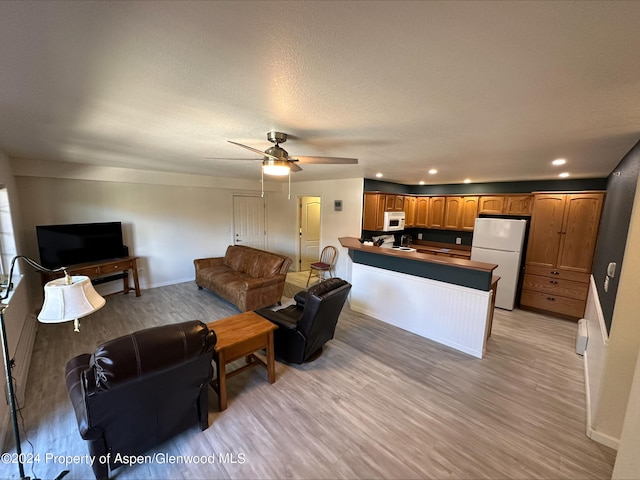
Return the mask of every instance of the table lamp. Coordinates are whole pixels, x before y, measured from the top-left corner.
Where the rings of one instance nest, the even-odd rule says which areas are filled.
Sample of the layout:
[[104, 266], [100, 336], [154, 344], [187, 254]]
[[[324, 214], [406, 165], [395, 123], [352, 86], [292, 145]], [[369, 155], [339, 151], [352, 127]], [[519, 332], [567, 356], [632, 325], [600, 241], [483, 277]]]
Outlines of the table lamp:
[[17, 255], [12, 260], [6, 289], [0, 298], [0, 333], [2, 338], [3, 356], [8, 397], [15, 440], [20, 479], [25, 479], [18, 424], [16, 402], [11, 373], [12, 363], [9, 353], [4, 316], [4, 312], [7, 307], [5, 302], [9, 295], [12, 285], [13, 272], [16, 260], [22, 259], [36, 270], [49, 273], [64, 272], [64, 278], [55, 279], [47, 283], [44, 288], [45, 297], [42, 309], [38, 316], [38, 320], [43, 323], [59, 323], [74, 320], [74, 331], [79, 332], [79, 319], [96, 311], [105, 305], [106, 301], [96, 292], [88, 276], [69, 276], [66, 267], [51, 269], [44, 267], [24, 255]]

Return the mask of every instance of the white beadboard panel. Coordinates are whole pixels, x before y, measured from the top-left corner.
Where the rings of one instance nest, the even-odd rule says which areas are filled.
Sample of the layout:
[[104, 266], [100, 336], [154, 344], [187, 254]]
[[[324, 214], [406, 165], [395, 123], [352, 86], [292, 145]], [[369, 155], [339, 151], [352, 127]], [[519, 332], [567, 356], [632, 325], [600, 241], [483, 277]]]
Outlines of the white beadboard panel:
[[608, 336], [596, 286], [593, 276], [591, 277], [584, 317], [587, 321], [588, 338], [587, 345], [583, 358], [584, 364], [586, 405], [587, 409], [586, 432], [591, 439], [614, 449], [618, 448], [619, 440], [599, 431], [595, 422], [598, 405], [602, 374], [607, 352]]
[[354, 310], [476, 357], [482, 358], [485, 346], [486, 331], [492, 293], [382, 269], [354, 263], [352, 267], [352, 287], [350, 307]]

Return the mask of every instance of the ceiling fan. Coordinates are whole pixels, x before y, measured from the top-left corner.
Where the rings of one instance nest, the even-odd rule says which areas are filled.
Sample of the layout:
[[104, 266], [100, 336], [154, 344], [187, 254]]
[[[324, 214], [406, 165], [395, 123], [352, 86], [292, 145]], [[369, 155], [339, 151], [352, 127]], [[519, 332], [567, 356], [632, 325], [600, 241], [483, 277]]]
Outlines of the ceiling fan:
[[358, 160], [354, 158], [330, 157], [308, 156], [302, 156], [290, 157], [287, 151], [280, 147], [280, 144], [286, 142], [288, 135], [285, 133], [273, 131], [267, 133], [267, 139], [275, 145], [263, 152], [259, 150], [233, 141], [228, 141], [231, 143], [254, 152], [262, 156], [262, 170], [264, 174], [284, 176], [290, 174], [291, 171], [295, 172], [303, 170], [297, 163], [310, 164], [357, 164]]

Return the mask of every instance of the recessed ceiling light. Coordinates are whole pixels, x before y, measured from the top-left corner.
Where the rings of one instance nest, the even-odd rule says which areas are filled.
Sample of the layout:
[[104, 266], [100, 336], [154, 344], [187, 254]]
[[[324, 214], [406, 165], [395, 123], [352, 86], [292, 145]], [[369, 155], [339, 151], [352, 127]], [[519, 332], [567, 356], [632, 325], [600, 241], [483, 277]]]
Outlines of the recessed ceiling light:
[[381, 173], [376, 173], [376, 177], [378, 178], [380, 178], [384, 175]]
[[564, 178], [569, 177], [569, 173], [568, 172], [564, 172], [559, 174], [559, 177]]
[[425, 183], [425, 182], [421, 180], [420, 182], [419, 180], [419, 184], [421, 185], [424, 185]]
[[557, 158], [559, 159], [556, 159], [551, 162], [553, 164], [551, 165], [558, 166], [563, 165], [566, 163], [566, 159], [561, 158]]
[[437, 173], [437, 169], [431, 169], [427, 172], [432, 175]]
[[466, 184], [471, 183], [471, 179], [468, 179], [468, 178], [464, 180], [465, 185]]

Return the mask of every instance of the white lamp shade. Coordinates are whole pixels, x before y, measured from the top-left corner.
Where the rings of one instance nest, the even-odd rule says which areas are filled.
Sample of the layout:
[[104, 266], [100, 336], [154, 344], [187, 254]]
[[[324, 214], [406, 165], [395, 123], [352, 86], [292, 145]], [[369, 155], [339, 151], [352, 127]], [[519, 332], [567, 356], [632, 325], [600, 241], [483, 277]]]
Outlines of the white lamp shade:
[[66, 279], [62, 278], [56, 279], [49, 282], [44, 286], [45, 297], [43, 306], [38, 316], [38, 320], [43, 323], [60, 323], [81, 318], [94, 312], [101, 308], [105, 305], [106, 300], [97, 293], [88, 276], [71, 276], [71, 284], [67, 284]]

